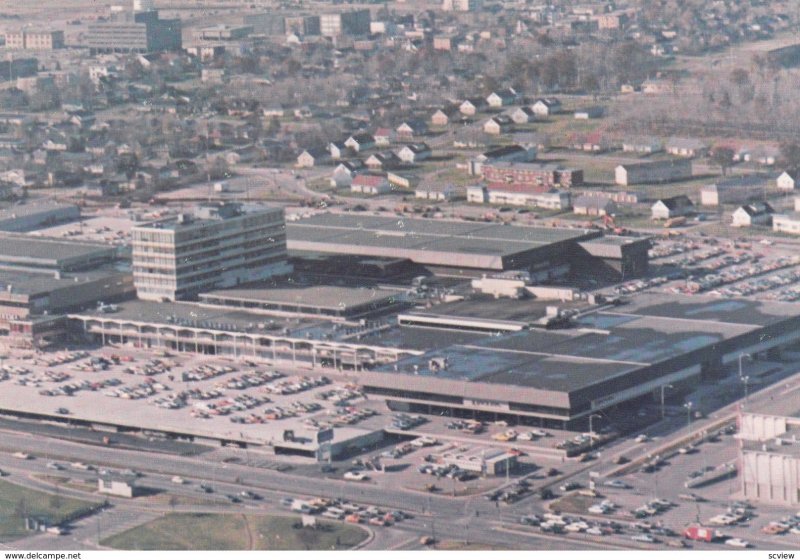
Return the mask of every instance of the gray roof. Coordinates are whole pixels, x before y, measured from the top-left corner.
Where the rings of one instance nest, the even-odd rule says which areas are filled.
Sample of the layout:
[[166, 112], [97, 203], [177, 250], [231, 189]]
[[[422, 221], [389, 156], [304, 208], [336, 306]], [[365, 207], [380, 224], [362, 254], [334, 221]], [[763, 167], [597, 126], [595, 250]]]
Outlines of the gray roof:
[[0, 232], [0, 259], [7, 261], [12, 260], [21, 264], [28, 263], [44, 263], [56, 266], [59, 262], [75, 259], [92, 258], [114, 255], [116, 249], [109, 245], [72, 241], [28, 235]]
[[422, 264], [484, 269], [501, 269], [505, 266], [502, 259], [545, 248], [554, 244], [591, 238], [601, 235], [596, 231], [579, 229], [522, 227], [470, 222], [397, 218], [326, 213], [287, 223], [287, 243], [289, 250], [294, 250], [384, 256], [390, 252], [394, 256], [407, 258]]
[[377, 304], [398, 296], [398, 291], [378, 288], [358, 288], [334, 286], [320, 286], [274, 285], [266, 284], [232, 289], [218, 290], [199, 295], [201, 299], [210, 296], [222, 297], [232, 300], [250, 301], [267, 303], [286, 304], [295, 304], [304, 306], [343, 310], [352, 307], [373, 304]]

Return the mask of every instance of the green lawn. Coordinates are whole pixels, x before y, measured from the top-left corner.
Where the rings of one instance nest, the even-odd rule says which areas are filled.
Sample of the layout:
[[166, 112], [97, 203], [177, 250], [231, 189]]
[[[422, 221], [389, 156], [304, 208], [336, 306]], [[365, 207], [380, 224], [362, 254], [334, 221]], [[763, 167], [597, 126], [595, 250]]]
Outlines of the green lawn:
[[21, 537], [27, 534], [24, 525], [24, 517], [29, 516], [49, 520], [50, 525], [57, 525], [77, 512], [86, 508], [92, 507], [97, 504], [54, 494], [50, 494], [33, 490], [4, 481], [0, 481], [0, 541], [6, 541]]
[[223, 514], [170, 514], [104, 540], [101, 545], [123, 550], [342, 550], [351, 548], [364, 540], [368, 534], [365, 530], [356, 526], [318, 520], [319, 528], [294, 528], [300, 517]]

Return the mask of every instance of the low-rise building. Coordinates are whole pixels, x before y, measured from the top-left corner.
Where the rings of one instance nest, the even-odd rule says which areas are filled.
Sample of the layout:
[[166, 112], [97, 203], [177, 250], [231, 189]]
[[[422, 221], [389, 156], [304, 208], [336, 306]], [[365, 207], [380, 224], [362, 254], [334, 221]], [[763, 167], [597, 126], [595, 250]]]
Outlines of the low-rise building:
[[488, 191], [487, 187], [482, 185], [474, 185], [466, 187], [467, 199], [468, 203], [473, 203], [482, 204], [488, 202], [489, 198]]
[[611, 199], [595, 196], [589, 196], [581, 195], [576, 198], [573, 203], [573, 212], [578, 215], [599, 216], [611, 215], [616, 213], [617, 209], [616, 203]]
[[525, 206], [558, 210], [570, 209], [570, 195], [567, 191], [552, 190], [543, 192], [537, 188], [526, 185], [489, 184], [488, 188], [488, 202], [492, 204], [501, 205]]
[[772, 220], [772, 216], [774, 212], [773, 208], [766, 202], [755, 202], [743, 205], [736, 209], [732, 214], [732, 225], [736, 227], [749, 227], [755, 225], [770, 225]]
[[555, 98], [539, 98], [531, 107], [537, 116], [549, 116], [561, 112], [561, 102]]
[[592, 106], [586, 108], [577, 110], [574, 114], [574, 118], [578, 120], [583, 120], [594, 119], [602, 117], [604, 113], [604, 108], [601, 106]]
[[508, 115], [514, 123], [519, 124], [526, 124], [534, 121], [536, 117], [535, 113], [531, 107], [523, 106], [512, 110]]
[[522, 184], [549, 188], [558, 186], [567, 187], [583, 184], [583, 173], [582, 169], [563, 168], [556, 164], [512, 162], [495, 162], [482, 164], [482, 173], [485, 180], [490, 183]]
[[773, 231], [793, 234], [796, 235], [800, 235], [800, 212], [790, 212], [792, 213], [778, 214], [774, 214], [772, 217], [772, 223]]
[[660, 139], [653, 137], [638, 137], [629, 139], [623, 141], [622, 146], [622, 150], [625, 152], [648, 154], [659, 152], [663, 149], [663, 144]]
[[499, 108], [511, 105], [518, 99], [518, 93], [512, 88], [507, 88], [494, 91], [485, 99], [490, 108]]
[[777, 187], [781, 190], [786, 191], [794, 190], [796, 187], [798, 179], [800, 179], [800, 170], [790, 169], [781, 173], [776, 180]]
[[460, 190], [455, 185], [449, 184], [444, 184], [424, 183], [416, 187], [415, 192], [415, 198], [420, 199], [446, 202], [451, 200], [458, 196]]
[[694, 211], [694, 205], [690, 199], [684, 195], [679, 195], [671, 197], [660, 199], [653, 204], [651, 208], [651, 217], [655, 220], [666, 220], [677, 217], [686, 215]]
[[692, 162], [688, 159], [667, 159], [669, 160], [650, 161], [632, 164], [626, 164], [618, 165], [615, 169], [615, 184], [625, 186], [636, 184], [658, 183], [684, 180], [692, 177]]
[[389, 192], [391, 188], [387, 178], [379, 175], [357, 174], [353, 179], [350, 187], [352, 192], [368, 195], [373, 195], [383, 194]]
[[689, 138], [671, 138], [666, 142], [665, 147], [667, 153], [683, 157], [699, 157], [705, 155], [708, 151], [708, 145], [701, 140]]
[[312, 149], [305, 150], [297, 157], [297, 167], [304, 168], [311, 168], [317, 165], [327, 163], [331, 160], [330, 153], [325, 148], [310, 148]]
[[425, 143], [416, 143], [414, 144], [409, 144], [400, 149], [396, 153], [397, 157], [402, 161], [406, 163], [417, 163], [425, 160], [431, 157], [432, 153], [430, 147]]
[[759, 176], [743, 176], [724, 179], [712, 184], [704, 185], [701, 189], [701, 204], [705, 206], [717, 206], [723, 204], [736, 204], [753, 200], [759, 198], [764, 199], [766, 191], [766, 178]]
[[509, 132], [512, 128], [513, 122], [508, 116], [500, 115], [489, 119], [484, 123], [483, 130], [486, 134], [497, 135]]

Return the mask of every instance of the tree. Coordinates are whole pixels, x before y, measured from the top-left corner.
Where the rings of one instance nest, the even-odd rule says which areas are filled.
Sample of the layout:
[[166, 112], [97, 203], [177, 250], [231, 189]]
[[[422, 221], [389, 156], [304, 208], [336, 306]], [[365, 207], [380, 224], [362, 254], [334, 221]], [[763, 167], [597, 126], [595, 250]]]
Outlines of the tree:
[[715, 164], [720, 166], [724, 177], [732, 163], [734, 155], [734, 150], [728, 147], [718, 147], [713, 150], [711, 160]]
[[782, 161], [787, 168], [795, 168], [800, 167], [800, 145], [795, 142], [788, 142], [781, 145], [780, 149]]

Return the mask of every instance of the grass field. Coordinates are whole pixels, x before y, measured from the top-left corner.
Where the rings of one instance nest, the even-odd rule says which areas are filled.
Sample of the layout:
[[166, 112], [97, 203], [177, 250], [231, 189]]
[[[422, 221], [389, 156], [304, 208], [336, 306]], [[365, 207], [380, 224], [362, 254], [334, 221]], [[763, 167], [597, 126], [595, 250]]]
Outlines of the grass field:
[[319, 528], [297, 528], [293, 526], [301, 520], [296, 517], [223, 514], [170, 514], [102, 541], [102, 545], [121, 550], [347, 550], [363, 541], [368, 534], [365, 530], [356, 526], [330, 522], [319, 522]]
[[24, 525], [24, 517], [29, 516], [48, 520], [51, 525], [57, 525], [77, 512], [95, 505], [94, 503], [79, 500], [54, 494], [50, 494], [33, 490], [4, 481], [0, 481], [0, 541], [6, 541], [21, 537], [27, 534]]
[[466, 543], [459, 541], [450, 541], [446, 540], [437, 543], [432, 547], [436, 550], [451, 551], [493, 551], [516, 550], [520, 549], [511, 545], [502, 547], [494, 545], [490, 545], [478, 543]]

